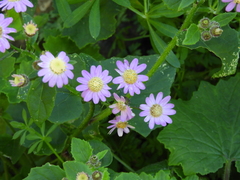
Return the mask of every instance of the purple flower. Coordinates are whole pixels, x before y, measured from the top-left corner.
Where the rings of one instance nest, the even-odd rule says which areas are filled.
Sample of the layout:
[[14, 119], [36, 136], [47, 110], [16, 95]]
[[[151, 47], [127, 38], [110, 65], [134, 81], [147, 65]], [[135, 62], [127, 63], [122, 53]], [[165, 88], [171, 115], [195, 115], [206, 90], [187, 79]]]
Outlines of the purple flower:
[[138, 65], [138, 59], [136, 58], [129, 64], [130, 63], [126, 60], [125, 59], [123, 64], [121, 61], [117, 61], [116, 64], [118, 68], [119, 69], [115, 69], [121, 76], [114, 78], [113, 81], [114, 84], [119, 84], [118, 88], [116, 89], [124, 88], [124, 92], [125, 94], [129, 92], [132, 97], [135, 94], [133, 93], [140, 94], [140, 89], [143, 90], [145, 89], [145, 85], [141, 82], [147, 81], [149, 79], [148, 76], [144, 75], [137, 75], [140, 73], [145, 70], [147, 66], [146, 64], [142, 64]]
[[228, 12], [233, 10], [236, 5], [237, 5], [236, 10], [238, 12], [240, 12], [240, 0], [222, 0], [222, 2], [226, 3], [230, 3], [226, 6], [225, 10]]
[[98, 100], [105, 101], [106, 101], [106, 97], [110, 97], [111, 95], [112, 94], [108, 91], [111, 89], [107, 84], [108, 83], [112, 80], [112, 76], [108, 76], [109, 71], [107, 70], [102, 71], [102, 66], [100, 65], [96, 66], [92, 65], [90, 69], [90, 73], [85, 70], [82, 70], [82, 76], [84, 77], [79, 77], [78, 76], [77, 81], [82, 84], [76, 87], [77, 92], [78, 91], [83, 91], [81, 95], [84, 99], [84, 101], [89, 102], [92, 98], [95, 105], [96, 104], [100, 101]]
[[167, 102], [169, 102], [171, 98], [170, 96], [165, 96], [167, 97], [163, 98], [163, 93], [161, 92], [160, 91], [157, 95], [156, 99], [155, 99], [153, 94], [150, 94], [150, 96], [146, 98], [146, 104], [142, 104], [140, 105], [140, 109], [143, 110], [139, 115], [142, 117], [146, 116], [144, 120], [146, 122], [150, 121], [149, 122], [149, 128], [152, 129], [153, 129], [155, 124], [158, 125], [166, 126], [168, 122], [170, 124], [172, 123], [172, 119], [167, 115], [172, 115], [176, 114], [176, 111], [173, 109], [171, 108], [174, 108], [174, 104], [170, 103]]
[[116, 93], [113, 93], [114, 97], [117, 102], [118, 103], [113, 104], [108, 107], [113, 108], [112, 112], [113, 114], [117, 114], [117, 113], [121, 112], [121, 113], [120, 117], [121, 121], [126, 121], [128, 119], [132, 119], [135, 115], [132, 111], [130, 107], [127, 104], [126, 106], [126, 101], [124, 97], [123, 96], [119, 97]]
[[5, 51], [7, 51], [5, 50], [10, 48], [10, 45], [7, 39], [14, 41], [14, 37], [13, 39], [12, 37], [8, 35], [9, 33], [16, 32], [16, 29], [12, 28], [8, 28], [8, 25], [12, 23], [13, 19], [14, 18], [8, 17], [10, 18], [4, 18], [4, 15], [2, 14], [0, 14], [0, 51], [4, 53]]
[[50, 87], [54, 87], [56, 84], [58, 88], [64, 87], [62, 86], [68, 84], [68, 78], [73, 79], [74, 75], [70, 70], [73, 70], [73, 65], [68, 63], [69, 62], [69, 58], [66, 54], [65, 52], [61, 51], [56, 58], [50, 52], [46, 52], [45, 54], [40, 56], [40, 60], [43, 61], [37, 64], [43, 69], [40, 69], [38, 72], [38, 76], [44, 76], [42, 81], [45, 83], [48, 82], [48, 83]]
[[136, 128], [130, 125], [129, 126], [127, 121], [121, 121], [121, 120], [120, 116], [116, 116], [118, 117], [115, 117], [115, 119], [109, 121], [109, 123], [113, 124], [107, 127], [107, 129], [108, 129], [112, 128], [111, 129], [108, 134], [111, 134], [117, 127], [117, 132], [119, 137], [122, 137], [123, 133], [123, 132], [128, 133], [130, 132], [129, 128], [135, 129], [133, 128]]
[[9, 10], [13, 8], [14, 8], [17, 13], [21, 12], [25, 12], [27, 10], [27, 6], [29, 7], [33, 7], [33, 4], [28, 0], [2, 0], [0, 3], [0, 8], [2, 8], [2, 11], [7, 10], [5, 9]]

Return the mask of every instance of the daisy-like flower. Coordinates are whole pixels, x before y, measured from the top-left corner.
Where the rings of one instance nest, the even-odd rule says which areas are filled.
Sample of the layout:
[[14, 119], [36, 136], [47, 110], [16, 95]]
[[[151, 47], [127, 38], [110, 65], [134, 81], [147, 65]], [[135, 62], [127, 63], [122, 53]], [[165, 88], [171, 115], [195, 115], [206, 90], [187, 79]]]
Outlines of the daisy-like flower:
[[111, 129], [110, 128], [112, 129], [107, 133], [110, 134], [117, 128], [117, 132], [119, 137], [122, 137], [123, 136], [123, 132], [127, 133], [126, 134], [130, 132], [129, 128], [130, 128], [134, 129], [135, 127], [128, 124], [128, 121], [121, 121], [121, 120], [120, 116], [116, 116], [115, 119], [109, 121], [109, 123], [113, 124], [107, 127], [107, 129]]
[[83, 77], [79, 77], [78, 76], [77, 81], [82, 84], [76, 87], [77, 92], [78, 91], [83, 91], [81, 95], [84, 99], [84, 101], [88, 102], [89, 101], [92, 99], [95, 105], [96, 104], [100, 101], [98, 100], [105, 101], [106, 101], [106, 97], [110, 97], [111, 95], [112, 94], [108, 91], [111, 89], [107, 84], [108, 83], [112, 80], [112, 76], [108, 76], [109, 72], [110, 71], [106, 70], [102, 71], [102, 66], [100, 65], [96, 66], [92, 65], [90, 69], [90, 73], [85, 70], [81, 70], [83, 71], [81, 72]]
[[25, 12], [27, 10], [27, 6], [29, 7], [33, 7], [33, 4], [28, 0], [1, 0], [0, 3], [0, 8], [2, 8], [2, 11], [7, 10], [5, 9], [9, 10], [13, 8], [14, 8], [17, 13], [21, 12]]
[[14, 41], [14, 38], [8, 35], [9, 33], [16, 32], [16, 29], [12, 28], [8, 28], [8, 25], [12, 23], [13, 19], [14, 18], [8, 17], [10, 18], [4, 18], [4, 15], [2, 14], [0, 14], [0, 51], [4, 53], [5, 51], [7, 51], [5, 50], [10, 48], [10, 45], [7, 39]]
[[124, 88], [124, 92], [125, 94], [129, 92], [132, 97], [135, 94], [133, 93], [140, 94], [140, 89], [143, 90], [145, 89], [145, 85], [141, 82], [147, 81], [149, 79], [148, 76], [144, 75], [137, 75], [140, 73], [145, 70], [147, 66], [146, 64], [142, 64], [138, 65], [138, 59], [136, 58], [129, 64], [130, 63], [126, 60], [123, 61], [125, 62], [117, 61], [116, 64], [118, 68], [119, 69], [115, 69], [121, 76], [114, 78], [113, 81], [114, 84], [119, 84], [118, 88], [116, 89]]
[[69, 58], [66, 54], [65, 52], [61, 51], [56, 58], [50, 52], [46, 52], [45, 54], [40, 56], [40, 60], [43, 62], [38, 63], [38, 67], [39, 65], [42, 69], [41, 68], [38, 72], [38, 76], [44, 76], [42, 81], [45, 83], [48, 82], [48, 83], [50, 87], [54, 87], [56, 84], [58, 88], [64, 87], [62, 86], [68, 84], [68, 78], [73, 79], [74, 75], [71, 71], [72, 69], [73, 71], [73, 65], [68, 63], [69, 62]]
[[149, 128], [152, 129], [153, 129], [155, 124], [158, 125], [166, 126], [168, 122], [170, 124], [172, 123], [172, 119], [167, 115], [172, 115], [176, 114], [176, 111], [173, 109], [171, 108], [174, 108], [174, 104], [170, 103], [167, 102], [169, 102], [171, 98], [170, 96], [165, 96], [167, 97], [163, 98], [163, 93], [161, 92], [160, 91], [157, 95], [156, 99], [155, 99], [153, 94], [150, 94], [150, 96], [146, 98], [146, 104], [141, 104], [139, 109], [144, 110], [138, 115], [142, 117], [146, 116], [144, 120], [145, 122], [149, 122]]
[[11, 86], [16, 87], [22, 87], [27, 85], [29, 81], [28, 77], [27, 76], [22, 74], [18, 75], [19, 74], [14, 74], [11, 76], [15, 79], [13, 80], [9, 80], [9, 81], [11, 85]]
[[233, 10], [236, 5], [236, 11], [239, 12], [240, 12], [240, 0], [222, 0], [222, 2], [226, 3], [230, 3], [226, 6], [225, 10], [228, 12]]
[[115, 99], [118, 102], [109, 106], [111, 108], [113, 108], [112, 111], [113, 114], [117, 114], [117, 113], [121, 112], [120, 118], [122, 121], [126, 121], [127, 119], [131, 119], [135, 116], [131, 109], [127, 104], [126, 106], [126, 101], [124, 97], [123, 96], [119, 97], [116, 93], [113, 93], [113, 95]]
[[32, 19], [31, 21], [26, 24], [23, 25], [24, 30], [26, 35], [30, 37], [34, 36], [38, 30], [37, 25], [33, 23]]

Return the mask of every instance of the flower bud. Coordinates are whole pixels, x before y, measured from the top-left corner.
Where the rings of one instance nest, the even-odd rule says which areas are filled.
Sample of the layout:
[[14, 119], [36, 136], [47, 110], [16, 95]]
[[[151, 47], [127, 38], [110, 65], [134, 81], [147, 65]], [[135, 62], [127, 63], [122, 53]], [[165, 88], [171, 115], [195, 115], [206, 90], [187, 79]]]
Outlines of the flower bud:
[[29, 78], [27, 76], [23, 74], [18, 74], [20, 75], [16, 74], [14, 74], [11, 76], [15, 79], [13, 80], [9, 80], [9, 81], [11, 85], [11, 86], [16, 87], [22, 87], [26, 86], [29, 82]]
[[91, 162], [89, 163], [95, 164], [99, 161], [97, 156], [96, 155], [92, 155], [89, 160]]
[[203, 17], [205, 18], [202, 18], [199, 22], [198, 26], [201, 28], [206, 29], [210, 27], [211, 22], [209, 18]]
[[78, 174], [77, 172], [76, 180], [89, 180], [89, 178], [90, 180], [89, 175], [84, 172], [79, 172]]
[[210, 28], [210, 32], [213, 37], [218, 37], [222, 34], [223, 30], [219, 27], [218, 26], [214, 26]]
[[31, 37], [35, 35], [38, 30], [37, 25], [33, 23], [32, 19], [31, 21], [26, 24], [23, 25], [23, 26], [25, 33], [28, 37]]
[[43, 69], [37, 64], [41, 62], [41, 60], [36, 60], [38, 61], [34, 61], [32, 64], [32, 68], [38, 71], [38, 70]]
[[102, 173], [99, 171], [94, 171], [92, 175], [92, 179], [95, 180], [101, 180], [102, 178]]
[[203, 31], [201, 34], [201, 39], [204, 41], [209, 41], [212, 37], [212, 36], [209, 31]]

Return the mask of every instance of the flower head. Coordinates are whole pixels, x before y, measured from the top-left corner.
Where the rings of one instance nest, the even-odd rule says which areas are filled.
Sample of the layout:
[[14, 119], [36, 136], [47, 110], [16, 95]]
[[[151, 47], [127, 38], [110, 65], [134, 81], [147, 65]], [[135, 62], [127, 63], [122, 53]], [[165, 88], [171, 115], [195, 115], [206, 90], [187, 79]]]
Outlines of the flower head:
[[83, 172], [78, 172], [76, 178], [76, 180], [89, 180], [89, 175], [87, 173]]
[[117, 132], [119, 137], [122, 137], [123, 133], [123, 132], [128, 133], [130, 132], [129, 128], [135, 129], [133, 128], [136, 128], [128, 124], [128, 120], [126, 121], [121, 121], [121, 120], [120, 116], [116, 116], [115, 119], [109, 121], [109, 123], [113, 124], [107, 127], [107, 129], [108, 129], [112, 128], [111, 129], [108, 134], [111, 134], [117, 127]]
[[84, 99], [84, 101], [88, 102], [89, 100], [90, 102], [91, 98], [96, 105], [99, 101], [99, 100], [104, 101], [106, 101], [106, 97], [110, 97], [111, 95], [112, 94], [108, 91], [111, 89], [107, 84], [108, 83], [112, 80], [112, 76], [108, 76], [109, 72], [110, 71], [106, 70], [102, 71], [102, 66], [100, 65], [96, 66], [92, 65], [90, 69], [90, 73], [85, 70], [82, 70], [82, 76], [84, 77], [79, 77], [78, 76], [77, 81], [82, 84], [76, 87], [77, 92], [78, 91], [83, 91], [81, 95]]
[[32, 22], [32, 20], [26, 24], [23, 25], [24, 30], [26, 35], [30, 37], [35, 35], [38, 30], [37, 25]]
[[27, 6], [29, 7], [33, 7], [33, 4], [28, 0], [2, 0], [0, 3], [0, 8], [2, 8], [2, 11], [7, 10], [5, 9], [9, 10], [13, 8], [14, 8], [17, 13], [21, 12], [25, 12], [27, 10]]
[[167, 116], [176, 114], [176, 110], [172, 109], [174, 106], [175, 105], [171, 103], [167, 103], [169, 102], [171, 98], [170, 96], [165, 96], [167, 97], [163, 98], [163, 93], [161, 92], [160, 91], [157, 95], [156, 99], [155, 99], [153, 94], [150, 94], [150, 96], [146, 98], [146, 104], [142, 104], [140, 105], [140, 109], [143, 110], [139, 115], [142, 117], [146, 116], [144, 120], [146, 122], [150, 121], [149, 122], [149, 128], [152, 129], [153, 129], [155, 124], [158, 125], [166, 126], [168, 122], [170, 124], [172, 123], [172, 119]]
[[240, 0], [222, 0], [222, 2], [226, 3], [230, 3], [226, 6], [225, 10], [228, 12], [233, 10], [236, 5], [236, 11], [239, 12], [240, 12]]
[[8, 17], [10, 18], [4, 18], [4, 15], [2, 14], [0, 14], [0, 51], [4, 53], [5, 51], [7, 51], [5, 50], [10, 48], [10, 45], [7, 39], [14, 41], [14, 37], [13, 39], [12, 37], [8, 35], [9, 33], [16, 32], [16, 29], [12, 28], [8, 28], [8, 25], [12, 23], [13, 19], [14, 18]]
[[140, 89], [143, 90], [145, 89], [145, 85], [141, 82], [147, 81], [148, 80], [148, 76], [144, 75], [137, 75], [140, 73], [145, 70], [147, 66], [146, 64], [142, 64], [138, 65], [138, 59], [136, 58], [129, 64], [130, 63], [126, 60], [123, 61], [125, 62], [117, 61], [116, 64], [118, 68], [119, 69], [115, 69], [121, 76], [114, 78], [113, 81], [114, 84], [119, 84], [118, 88], [116, 89], [124, 88], [124, 92], [125, 94], [129, 92], [132, 97], [135, 94], [133, 93], [140, 94]]
[[113, 114], [117, 114], [117, 113], [121, 112], [120, 119], [123, 121], [127, 121], [125, 120], [130, 119], [134, 117], [135, 116], [131, 109], [127, 104], [126, 106], [126, 101], [124, 97], [123, 96], [119, 97], [116, 93], [113, 93], [113, 95], [115, 99], [118, 102], [109, 106], [111, 108], [113, 108], [112, 111]]
[[65, 52], [61, 51], [56, 58], [50, 52], [46, 52], [46, 53], [40, 56], [40, 60], [43, 61], [37, 64], [43, 69], [40, 69], [38, 72], [38, 76], [44, 76], [42, 81], [45, 83], [48, 82], [48, 83], [50, 87], [54, 87], [56, 84], [58, 88], [64, 87], [62, 86], [68, 84], [68, 78], [73, 79], [74, 75], [71, 71], [72, 69], [73, 71], [73, 65], [68, 63], [69, 62], [69, 58], [66, 54]]
[[9, 80], [10, 84], [15, 87], [22, 87], [27, 85], [29, 81], [28, 77], [25, 75], [21, 74], [17, 75], [19, 74], [14, 74], [11, 76], [15, 79], [13, 80]]

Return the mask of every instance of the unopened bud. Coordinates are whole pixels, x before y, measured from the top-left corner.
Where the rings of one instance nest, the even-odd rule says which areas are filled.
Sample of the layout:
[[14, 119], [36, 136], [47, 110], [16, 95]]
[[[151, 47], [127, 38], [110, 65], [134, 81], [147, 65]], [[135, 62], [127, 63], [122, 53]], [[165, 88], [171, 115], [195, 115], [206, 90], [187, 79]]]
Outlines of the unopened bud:
[[206, 29], [210, 27], [211, 22], [209, 18], [203, 17], [205, 18], [202, 18], [199, 22], [199, 24], [198, 24], [200, 28]]
[[204, 41], [209, 41], [212, 37], [212, 36], [209, 31], [203, 31], [201, 34], [201, 39]]
[[216, 26], [214, 26], [210, 28], [210, 32], [213, 37], [218, 37], [222, 34], [223, 30], [220, 28]]
[[101, 180], [102, 178], [102, 173], [99, 171], [94, 171], [92, 175], [92, 179], [95, 180]]
[[25, 86], [29, 83], [29, 79], [26, 75], [22, 74], [17, 75], [19, 74], [14, 74], [11, 76], [15, 79], [13, 80], [9, 80], [10, 84], [15, 87], [23, 87]]
[[34, 61], [32, 64], [33, 69], [37, 70], [37, 71], [41, 69], [43, 69], [37, 64], [41, 62], [41, 60], [36, 60], [38, 61]]

